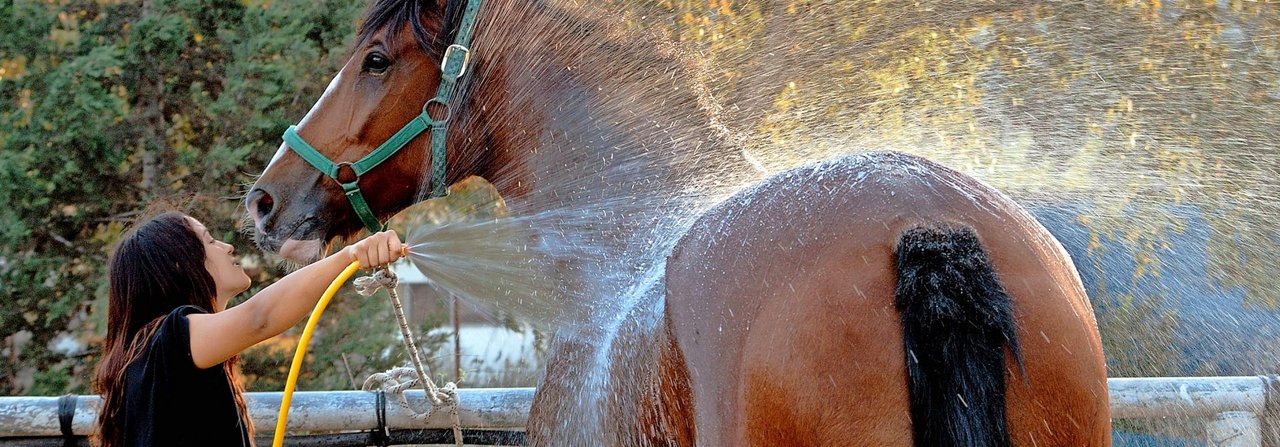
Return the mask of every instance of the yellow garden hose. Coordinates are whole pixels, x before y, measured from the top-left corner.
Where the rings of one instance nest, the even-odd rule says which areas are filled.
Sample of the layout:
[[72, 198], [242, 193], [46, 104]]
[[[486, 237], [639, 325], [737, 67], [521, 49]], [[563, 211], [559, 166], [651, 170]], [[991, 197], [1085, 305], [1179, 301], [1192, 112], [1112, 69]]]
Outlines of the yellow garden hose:
[[295, 390], [298, 378], [312, 333], [328, 303], [345, 282], [359, 269], [360, 263], [356, 260], [346, 267], [328, 287], [316, 305], [309, 318], [298, 343], [284, 390], [273, 440], [273, 447], [281, 447], [283, 443], [287, 421], [292, 395]]

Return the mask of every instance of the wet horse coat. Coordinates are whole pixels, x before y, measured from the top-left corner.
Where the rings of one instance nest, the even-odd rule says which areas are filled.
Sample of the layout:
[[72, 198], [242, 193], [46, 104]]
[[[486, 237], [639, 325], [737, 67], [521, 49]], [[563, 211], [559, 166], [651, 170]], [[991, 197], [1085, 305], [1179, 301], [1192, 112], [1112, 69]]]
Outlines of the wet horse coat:
[[903, 317], [895, 306], [895, 252], [905, 231], [922, 226], [968, 227], [977, 235], [1013, 305], [1022, 366], [1010, 355], [1005, 363], [1009, 433], [1014, 445], [1096, 446], [1110, 443], [1110, 425], [1104, 361], [1093, 315], [1075, 269], [1061, 245], [1025, 211], [997, 191], [973, 179], [922, 159], [900, 154], [882, 153], [850, 156], [783, 173], [733, 197], [704, 214], [679, 243], [667, 263], [666, 312], [674, 356], [684, 359], [689, 384], [666, 384], [669, 395], [689, 388], [699, 445], [912, 445], [907, 368], [911, 355], [903, 351]]

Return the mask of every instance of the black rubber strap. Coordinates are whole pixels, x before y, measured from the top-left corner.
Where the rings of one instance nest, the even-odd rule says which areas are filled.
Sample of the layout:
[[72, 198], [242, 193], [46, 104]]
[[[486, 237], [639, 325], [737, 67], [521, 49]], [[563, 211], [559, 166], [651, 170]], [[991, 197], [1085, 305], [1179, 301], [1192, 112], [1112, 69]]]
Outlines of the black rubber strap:
[[77, 404], [78, 395], [74, 394], [68, 394], [58, 398], [58, 414], [60, 429], [64, 439], [63, 446], [68, 447], [78, 445], [73, 430], [73, 422]]
[[386, 424], [386, 398], [384, 389], [378, 389], [375, 395], [375, 413], [377, 426], [370, 434], [370, 443], [377, 446], [384, 447], [390, 445], [390, 434]]

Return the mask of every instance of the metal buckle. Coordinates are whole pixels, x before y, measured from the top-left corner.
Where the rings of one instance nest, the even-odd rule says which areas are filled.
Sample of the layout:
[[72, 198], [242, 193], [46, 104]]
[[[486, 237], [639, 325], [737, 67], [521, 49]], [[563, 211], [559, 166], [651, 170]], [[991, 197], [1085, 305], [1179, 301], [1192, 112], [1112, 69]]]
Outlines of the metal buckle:
[[[448, 103], [443, 102], [436, 98], [432, 98], [423, 105], [422, 110], [423, 114], [430, 118], [433, 125], [437, 124], [446, 123], [451, 119], [451, 109]], [[444, 108], [444, 119], [437, 119], [431, 115], [429, 109], [432, 104], [438, 104], [439, 106]]]
[[[348, 162], [335, 163], [334, 180], [336, 181], [346, 189], [346, 184], [357, 184], [360, 178], [360, 173], [358, 173], [352, 163]], [[354, 179], [349, 182], [344, 182], [342, 179], [342, 168], [346, 167], [350, 171]]]
[[463, 57], [464, 57], [461, 70], [458, 75], [454, 78], [455, 80], [461, 78], [466, 72], [468, 65], [469, 65], [470, 51], [467, 47], [457, 44], [451, 44], [446, 50], [441, 63], [441, 67], [442, 75], [445, 70], [451, 55], [455, 49], [463, 52]]

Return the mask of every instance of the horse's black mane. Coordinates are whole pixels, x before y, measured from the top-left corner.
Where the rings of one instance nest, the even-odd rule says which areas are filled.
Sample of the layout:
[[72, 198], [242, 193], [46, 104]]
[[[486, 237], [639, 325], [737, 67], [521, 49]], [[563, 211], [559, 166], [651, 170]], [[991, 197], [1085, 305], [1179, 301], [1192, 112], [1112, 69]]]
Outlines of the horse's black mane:
[[444, 15], [444, 29], [437, 35], [431, 35], [422, 18], [440, 13], [433, 0], [374, 0], [366, 12], [358, 33], [358, 42], [366, 42], [377, 34], [386, 31], [387, 39], [393, 40], [399, 35], [395, 31], [406, 25], [410, 26], [415, 39], [421, 48], [431, 54], [438, 56], [442, 55], [445, 48], [452, 42], [463, 11], [465, 0], [448, 0]]

